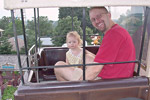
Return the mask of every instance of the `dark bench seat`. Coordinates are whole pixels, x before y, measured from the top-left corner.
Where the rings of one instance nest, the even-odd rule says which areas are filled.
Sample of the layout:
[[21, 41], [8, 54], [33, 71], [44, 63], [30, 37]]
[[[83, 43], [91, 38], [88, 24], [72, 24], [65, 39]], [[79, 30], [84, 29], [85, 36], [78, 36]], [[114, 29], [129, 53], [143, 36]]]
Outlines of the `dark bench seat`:
[[[68, 50], [68, 48], [64, 47], [50, 47], [48, 48], [44, 48], [41, 53], [40, 56], [39, 60], [38, 62], [39, 66], [51, 66], [56, 64], [56, 62], [61, 61], [65, 61], [66, 59], [66, 53]], [[55, 74], [54, 73], [54, 69], [52, 68], [48, 68], [50, 69], [40, 69], [39, 72], [39, 77], [44, 80], [56, 80]], [[96, 54], [99, 48], [99, 46], [88, 46], [87, 45], [86, 50], [88, 50], [93, 53]]]

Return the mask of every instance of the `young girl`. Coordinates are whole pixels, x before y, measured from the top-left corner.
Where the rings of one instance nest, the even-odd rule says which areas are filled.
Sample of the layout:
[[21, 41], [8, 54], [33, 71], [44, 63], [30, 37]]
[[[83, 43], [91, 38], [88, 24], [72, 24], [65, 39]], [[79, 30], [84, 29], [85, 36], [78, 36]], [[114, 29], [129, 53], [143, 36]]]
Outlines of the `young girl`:
[[[69, 32], [66, 37], [67, 41], [66, 39], [67, 46], [69, 49], [67, 53], [66, 54], [66, 63], [69, 64], [82, 64], [83, 60], [82, 62], [83, 55], [83, 52], [81, 51], [83, 51], [81, 47], [80, 47], [82, 43], [82, 39], [81, 41], [80, 36], [76, 31], [71, 31], [73, 32]], [[78, 66], [76, 67], [81, 67], [79, 66]]]
[[[67, 65], [78, 64], [82, 64], [83, 62], [83, 49], [81, 48], [82, 42], [82, 41], [79, 34], [75, 31], [72, 31], [68, 33], [66, 37], [66, 40], [67, 46], [69, 49], [66, 53], [66, 62], [60, 61], [55, 64], [56, 65]], [[55, 70], [55, 73], [57, 80], [62, 81], [72, 81], [79, 80], [81, 78], [83, 71], [81, 66], [76, 66], [72, 67], [58, 68], [53, 69]], [[95, 55], [90, 52], [86, 50], [87, 59], [85, 59], [89, 62], [92, 62], [95, 56]]]

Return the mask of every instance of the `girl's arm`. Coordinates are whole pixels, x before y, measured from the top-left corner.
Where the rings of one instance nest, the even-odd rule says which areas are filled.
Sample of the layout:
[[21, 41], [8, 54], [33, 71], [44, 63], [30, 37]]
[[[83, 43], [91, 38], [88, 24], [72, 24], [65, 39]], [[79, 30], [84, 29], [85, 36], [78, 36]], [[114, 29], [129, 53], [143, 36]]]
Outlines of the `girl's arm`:
[[67, 58], [67, 54], [66, 56], [66, 63], [69, 64], [69, 62]]

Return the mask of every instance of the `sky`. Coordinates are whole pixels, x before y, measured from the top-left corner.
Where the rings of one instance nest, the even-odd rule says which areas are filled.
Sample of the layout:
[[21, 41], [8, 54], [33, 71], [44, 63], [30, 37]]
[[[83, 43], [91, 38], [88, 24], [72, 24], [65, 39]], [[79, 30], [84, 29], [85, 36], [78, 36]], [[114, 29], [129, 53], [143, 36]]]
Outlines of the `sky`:
[[[50, 20], [57, 21], [58, 19], [58, 12], [59, 14], [58, 8], [40, 8], [39, 11], [40, 16], [48, 16], [49, 21]], [[5, 10], [4, 7], [4, 0], [0, 0], [0, 18], [2, 18], [4, 16], [11, 16], [11, 14], [9, 10]], [[34, 14], [34, 10], [32, 9], [27, 9], [25, 10], [26, 14], [26, 19], [30, 19], [29, 20], [33, 19]], [[20, 12], [20, 10], [15, 11], [18, 12]], [[19, 13], [18, 13], [19, 15], [21, 14]]]
[[2, 18], [4, 16], [10, 16], [10, 11], [4, 9], [4, 4], [3, 0], [0, 0], [0, 18]]
[[[58, 8], [40, 8], [39, 11], [40, 16], [47, 16], [49, 20], [57, 21], [58, 19], [58, 12], [59, 14]], [[112, 15], [112, 19], [116, 19], [120, 17], [120, 13], [121, 15], [122, 13], [126, 14], [127, 9], [130, 9], [130, 7], [125, 7], [127, 8], [123, 7], [119, 7], [119, 9], [117, 9], [117, 12], [112, 6], [111, 11]], [[9, 10], [5, 10], [4, 7], [4, 0], [0, 0], [0, 18], [2, 18], [4, 16], [10, 16], [10, 11]], [[34, 10], [32, 9], [25, 9], [25, 14], [26, 20], [32, 20], [34, 15]], [[17, 9], [16, 14], [19, 14], [16, 16], [20, 16], [20, 10], [18, 10]]]

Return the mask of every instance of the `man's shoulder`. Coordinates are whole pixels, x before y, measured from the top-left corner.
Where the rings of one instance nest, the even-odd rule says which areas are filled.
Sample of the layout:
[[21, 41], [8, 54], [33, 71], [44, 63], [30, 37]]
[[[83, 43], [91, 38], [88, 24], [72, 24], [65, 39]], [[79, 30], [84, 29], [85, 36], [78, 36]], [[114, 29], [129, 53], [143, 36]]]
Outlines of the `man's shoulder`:
[[115, 24], [114, 27], [112, 27], [111, 31], [120, 32], [127, 32], [127, 30], [121, 26], [117, 24]]
[[117, 36], [124, 38], [129, 35], [128, 31], [119, 25], [117, 24], [116, 23], [115, 27], [113, 27], [111, 31], [111, 35], [115, 36], [119, 37]]

